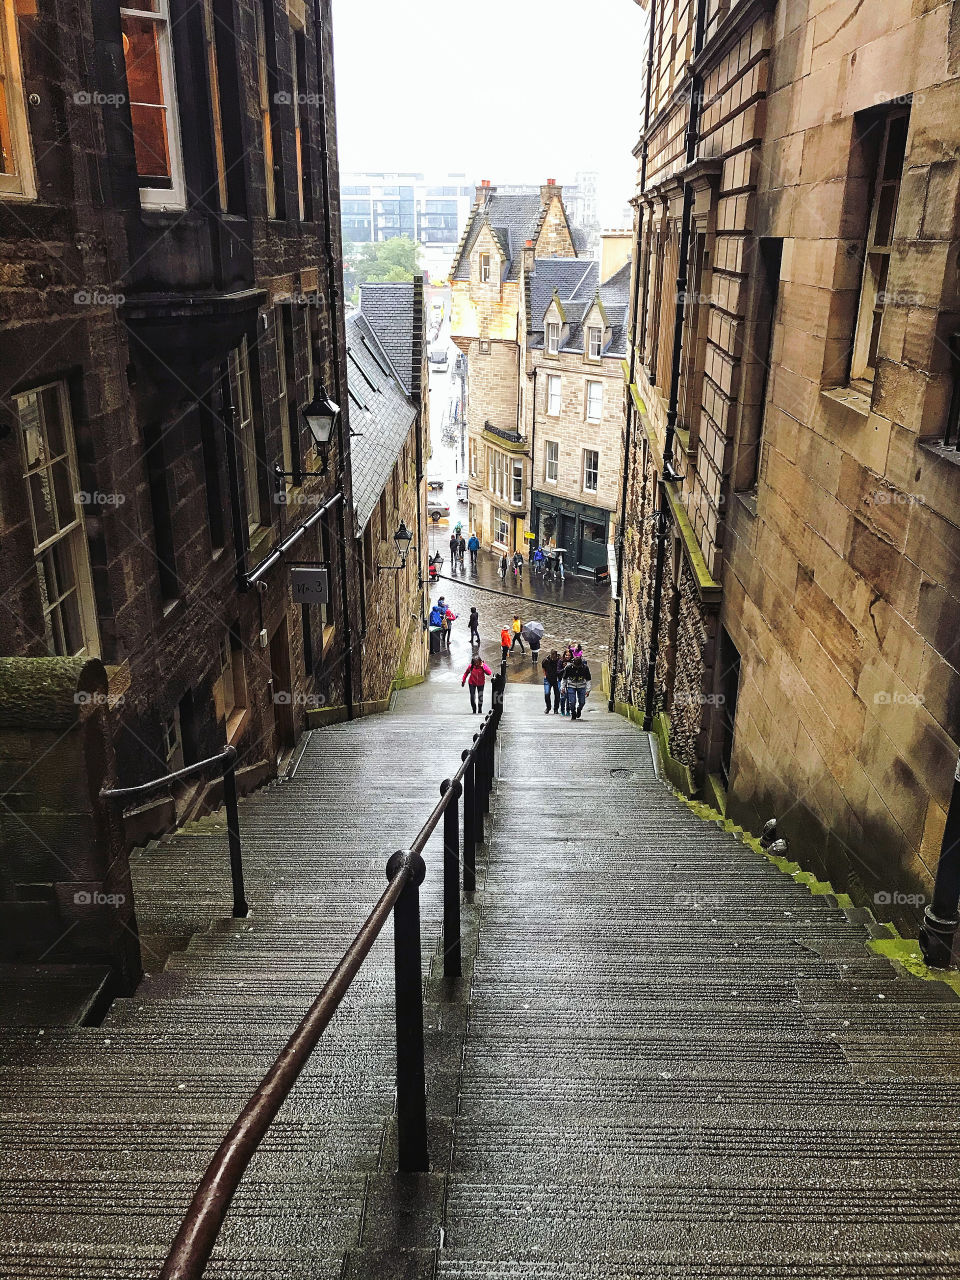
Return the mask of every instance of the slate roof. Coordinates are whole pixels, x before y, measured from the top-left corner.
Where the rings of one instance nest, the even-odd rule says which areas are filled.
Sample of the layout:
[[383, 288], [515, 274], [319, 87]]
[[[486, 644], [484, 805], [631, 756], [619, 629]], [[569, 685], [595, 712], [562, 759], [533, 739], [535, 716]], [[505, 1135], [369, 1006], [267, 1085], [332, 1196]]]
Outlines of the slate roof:
[[504, 278], [508, 280], [518, 280], [522, 264], [522, 252], [526, 239], [536, 239], [543, 211], [539, 194], [500, 195], [494, 192], [488, 196], [483, 207], [472, 211], [462, 243], [451, 269], [452, 279], [469, 280], [469, 255], [483, 226], [489, 225], [507, 257], [507, 268]]
[[584, 352], [583, 321], [598, 295], [604, 309], [611, 332], [607, 345], [603, 351], [603, 356], [624, 357], [627, 351], [626, 323], [628, 310], [631, 267], [629, 261], [603, 285], [599, 285], [599, 263], [595, 260], [552, 258], [537, 258], [526, 280], [528, 346], [542, 349], [544, 340], [544, 316], [555, 293], [561, 302], [567, 329], [560, 351]]
[[412, 352], [414, 317], [414, 289], [412, 281], [395, 283], [366, 283], [361, 286], [360, 299], [360, 311], [385, 351], [407, 394], [412, 392]]
[[[351, 454], [354, 505], [358, 531], [365, 528], [393, 471], [393, 467], [416, 417], [416, 409], [379, 337], [361, 309], [346, 318], [348, 392], [350, 397], [349, 415], [352, 433]], [[408, 325], [408, 346], [413, 330]]]

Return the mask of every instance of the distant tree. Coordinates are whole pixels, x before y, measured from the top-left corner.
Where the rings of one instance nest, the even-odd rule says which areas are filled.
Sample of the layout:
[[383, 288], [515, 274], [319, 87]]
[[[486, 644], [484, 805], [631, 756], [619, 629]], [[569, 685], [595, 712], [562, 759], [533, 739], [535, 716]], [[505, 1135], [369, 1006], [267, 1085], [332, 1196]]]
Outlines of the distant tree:
[[408, 281], [418, 271], [419, 247], [410, 237], [397, 237], [392, 239], [375, 243], [355, 244], [347, 243], [344, 247], [344, 256], [358, 283], [375, 282], [397, 282]]

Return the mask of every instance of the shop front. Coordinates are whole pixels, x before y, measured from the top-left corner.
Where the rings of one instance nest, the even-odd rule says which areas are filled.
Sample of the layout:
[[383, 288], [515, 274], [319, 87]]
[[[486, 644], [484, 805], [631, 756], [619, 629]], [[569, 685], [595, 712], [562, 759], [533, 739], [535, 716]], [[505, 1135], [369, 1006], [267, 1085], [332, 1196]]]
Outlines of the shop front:
[[607, 564], [607, 546], [610, 535], [610, 512], [549, 493], [534, 491], [532, 525], [541, 546], [564, 549], [566, 565], [572, 570], [592, 571]]

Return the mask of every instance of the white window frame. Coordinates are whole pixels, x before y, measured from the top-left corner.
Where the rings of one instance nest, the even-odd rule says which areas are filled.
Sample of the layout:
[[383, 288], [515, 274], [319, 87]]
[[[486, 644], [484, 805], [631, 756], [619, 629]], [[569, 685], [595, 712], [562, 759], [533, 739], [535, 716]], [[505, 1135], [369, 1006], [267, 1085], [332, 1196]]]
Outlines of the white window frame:
[[602, 356], [603, 338], [603, 331], [602, 327], [590, 326], [588, 330], [588, 350], [589, 358], [593, 360], [600, 360]]
[[[891, 128], [894, 121], [910, 117], [909, 107], [888, 112], [886, 117], [873, 185], [868, 227], [863, 254], [863, 264], [850, 370], [850, 383], [872, 385], [876, 370], [869, 362], [875, 324], [878, 344], [882, 326], [884, 303], [883, 294], [889, 286], [889, 275], [895, 224], [906, 153], [896, 178], [884, 179], [884, 175]], [[881, 199], [885, 191], [894, 188], [894, 194], [888, 244], [878, 245], [875, 241]]]
[[6, 104], [12, 153], [13, 173], [0, 175], [0, 198], [36, 199], [36, 188], [34, 162], [30, 138], [19, 45], [18, 25], [12, 0], [0, 0], [0, 91]]
[[171, 180], [171, 188], [140, 187], [141, 205], [145, 207], [180, 209], [186, 208], [185, 186], [183, 170], [182, 149], [175, 67], [171, 36], [171, 23], [168, 0], [154, 0], [156, 11], [120, 7], [121, 23], [125, 16], [141, 20], [154, 20], [157, 32], [158, 60], [163, 93]]
[[[588, 378], [585, 389], [585, 413], [586, 421], [593, 423], [598, 423], [602, 421], [603, 407], [603, 382]], [[594, 407], [592, 394], [595, 390], [597, 395], [597, 403]]]
[[[51, 602], [42, 603], [48, 650], [55, 656], [99, 656], [100, 651], [95, 600], [81, 498], [73, 424], [67, 387], [62, 380], [39, 385], [15, 396], [20, 422], [19, 440], [21, 472], [26, 489], [38, 583], [42, 602], [45, 579], [42, 559], [52, 553], [63, 554], [69, 563], [73, 586]], [[46, 391], [55, 391], [64, 450], [52, 456], [43, 413], [38, 409], [35, 428], [40, 444], [37, 463], [30, 467], [25, 438], [26, 427], [20, 402], [32, 396], [39, 398]], [[71, 593], [76, 594], [77, 612], [82, 641], [80, 649], [68, 653], [63, 644], [58, 644], [58, 620], [63, 604]], [[54, 469], [65, 465], [68, 491], [73, 499], [71, 518], [63, 523], [57, 501], [63, 490], [57, 485]], [[47, 495], [49, 515], [55, 532], [42, 538], [33, 499], [37, 493]]]
[[559, 479], [559, 468], [560, 446], [558, 441], [547, 439], [545, 443], [544, 478], [545, 483], [556, 485]]
[[495, 543], [509, 548], [510, 522], [510, 514], [498, 507], [494, 506], [491, 513], [492, 539]]
[[477, 462], [478, 464], [478, 452], [477, 441], [471, 437], [468, 443], [469, 467], [469, 474], [471, 478], [476, 478], [478, 473]]
[[[582, 459], [582, 487], [584, 492], [597, 493], [599, 486], [599, 450], [584, 449]], [[588, 467], [588, 460], [591, 456], [596, 460], [593, 467]], [[595, 481], [593, 485], [588, 484], [588, 476], [592, 473]]]
[[562, 409], [562, 382], [560, 374], [550, 374], [547, 378], [547, 397], [546, 412], [548, 416], [559, 417]]
[[510, 487], [510, 504], [515, 507], [524, 507], [524, 468], [522, 459], [513, 458], [510, 463], [509, 481]]
[[239, 462], [242, 474], [248, 530], [252, 535], [263, 524], [259, 483], [259, 467], [256, 452], [256, 437], [247, 339], [245, 335], [239, 345], [230, 351], [228, 361], [235, 414], [234, 423]]
[[551, 355], [557, 355], [559, 352], [561, 326], [558, 322], [552, 321], [548, 321], [546, 327], [546, 345], [547, 353]]
[[479, 255], [479, 277], [480, 283], [490, 283], [492, 275], [492, 255], [488, 252], [481, 252]]

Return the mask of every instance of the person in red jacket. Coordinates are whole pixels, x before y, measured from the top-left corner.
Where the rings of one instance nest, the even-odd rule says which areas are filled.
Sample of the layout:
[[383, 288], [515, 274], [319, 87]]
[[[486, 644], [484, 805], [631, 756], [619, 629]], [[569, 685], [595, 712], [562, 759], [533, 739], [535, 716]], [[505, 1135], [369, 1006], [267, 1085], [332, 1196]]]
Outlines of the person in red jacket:
[[504, 626], [501, 631], [502, 663], [505, 664], [512, 645], [512, 635], [508, 627]]
[[469, 679], [469, 689], [472, 713], [482, 712], [485, 681], [486, 676], [492, 675], [492, 671], [482, 660], [479, 656], [474, 656], [461, 681], [462, 687]]

